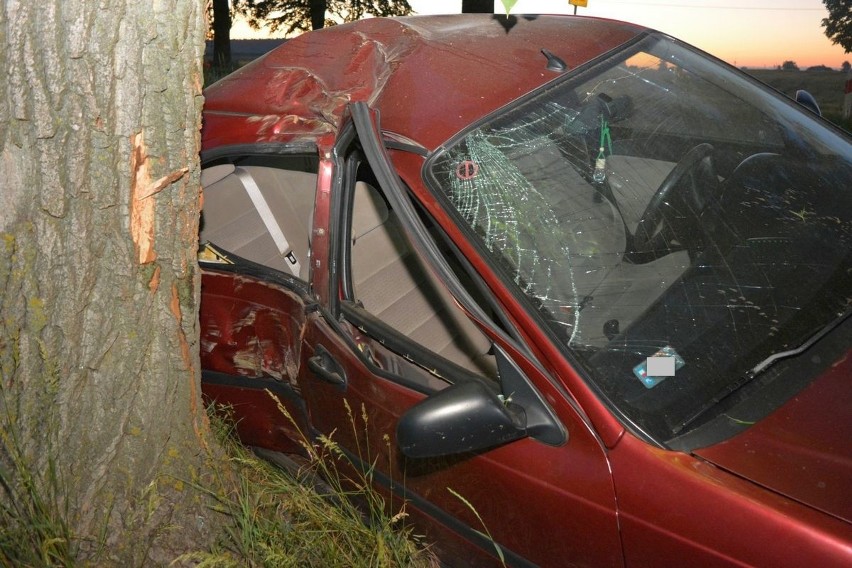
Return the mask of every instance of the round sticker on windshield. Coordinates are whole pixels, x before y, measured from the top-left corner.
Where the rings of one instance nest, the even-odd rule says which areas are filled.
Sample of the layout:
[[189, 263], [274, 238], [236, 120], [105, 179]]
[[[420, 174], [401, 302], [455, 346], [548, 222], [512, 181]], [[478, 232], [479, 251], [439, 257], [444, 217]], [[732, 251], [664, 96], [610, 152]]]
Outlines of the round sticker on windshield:
[[456, 168], [456, 176], [462, 180], [469, 180], [475, 178], [478, 174], [479, 167], [477, 163], [471, 160], [465, 160], [460, 162]]

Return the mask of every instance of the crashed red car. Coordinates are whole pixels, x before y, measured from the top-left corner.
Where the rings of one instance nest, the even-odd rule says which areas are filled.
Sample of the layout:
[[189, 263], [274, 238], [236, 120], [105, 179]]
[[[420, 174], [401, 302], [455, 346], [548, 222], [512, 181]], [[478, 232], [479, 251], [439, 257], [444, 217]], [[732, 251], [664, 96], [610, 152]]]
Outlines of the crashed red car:
[[[574, 566], [851, 566], [852, 556], [852, 151], [850, 137], [805, 107], [706, 54], [658, 32], [621, 22], [572, 17], [466, 15], [367, 20], [299, 36], [207, 89], [203, 131], [204, 202], [201, 225], [203, 390], [209, 398], [232, 406], [243, 443], [283, 455], [299, 453], [299, 433], [333, 435], [355, 467], [372, 469], [374, 482], [396, 507], [405, 502], [410, 521], [447, 565]], [[296, 424], [282, 416], [269, 392], [284, 402]]]

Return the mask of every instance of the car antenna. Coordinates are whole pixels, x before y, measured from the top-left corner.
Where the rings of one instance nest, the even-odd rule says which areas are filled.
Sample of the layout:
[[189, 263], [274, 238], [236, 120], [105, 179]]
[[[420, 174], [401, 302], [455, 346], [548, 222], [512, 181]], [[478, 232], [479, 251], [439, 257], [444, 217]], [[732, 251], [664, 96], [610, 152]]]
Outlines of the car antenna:
[[547, 69], [552, 71], [559, 72], [563, 72], [568, 68], [565, 62], [560, 58], [548, 50], [543, 48], [541, 52], [547, 59]]

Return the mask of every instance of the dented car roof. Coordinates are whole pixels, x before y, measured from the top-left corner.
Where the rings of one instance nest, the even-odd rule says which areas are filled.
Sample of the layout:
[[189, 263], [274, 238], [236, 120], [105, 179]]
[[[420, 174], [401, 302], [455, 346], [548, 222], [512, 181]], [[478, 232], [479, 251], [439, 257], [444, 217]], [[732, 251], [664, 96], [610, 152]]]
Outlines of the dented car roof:
[[364, 101], [380, 111], [383, 129], [408, 137], [431, 150], [469, 124], [556, 77], [561, 72], [548, 69], [543, 49], [552, 52], [571, 70], [641, 35], [647, 29], [626, 23], [593, 18], [557, 16], [510, 16], [472, 14], [448, 16], [417, 16], [395, 19], [373, 18], [298, 36], [205, 90], [204, 146], [264, 142], [315, 141], [320, 136], [337, 131], [346, 103]]

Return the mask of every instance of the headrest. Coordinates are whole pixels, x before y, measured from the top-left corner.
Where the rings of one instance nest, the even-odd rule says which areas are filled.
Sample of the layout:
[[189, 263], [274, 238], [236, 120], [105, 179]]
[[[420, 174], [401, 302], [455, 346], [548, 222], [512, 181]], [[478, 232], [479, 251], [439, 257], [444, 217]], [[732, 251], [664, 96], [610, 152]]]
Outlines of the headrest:
[[354, 190], [353, 203], [352, 234], [353, 242], [385, 223], [389, 213], [387, 205], [382, 197], [375, 188], [364, 182], [356, 182]]
[[234, 164], [219, 164], [202, 170], [201, 175], [201, 185], [205, 188], [221, 180], [236, 170]]

